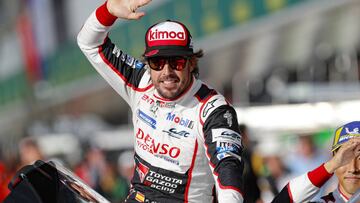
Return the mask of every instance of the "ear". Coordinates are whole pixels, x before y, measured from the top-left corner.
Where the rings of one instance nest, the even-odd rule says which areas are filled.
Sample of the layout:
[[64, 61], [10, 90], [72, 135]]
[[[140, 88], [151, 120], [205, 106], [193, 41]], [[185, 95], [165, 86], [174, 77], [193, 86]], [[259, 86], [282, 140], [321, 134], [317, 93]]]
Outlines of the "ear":
[[193, 56], [189, 59], [189, 62], [188, 60], [190, 72], [192, 72], [195, 68], [197, 64], [197, 58]]

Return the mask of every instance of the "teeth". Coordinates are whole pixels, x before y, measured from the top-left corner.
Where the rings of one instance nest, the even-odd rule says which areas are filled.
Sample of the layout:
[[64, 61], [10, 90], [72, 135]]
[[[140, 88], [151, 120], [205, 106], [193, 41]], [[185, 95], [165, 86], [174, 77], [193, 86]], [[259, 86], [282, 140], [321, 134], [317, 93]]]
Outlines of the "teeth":
[[166, 84], [175, 83], [175, 81], [171, 80], [166, 80], [168, 81], [162, 81]]

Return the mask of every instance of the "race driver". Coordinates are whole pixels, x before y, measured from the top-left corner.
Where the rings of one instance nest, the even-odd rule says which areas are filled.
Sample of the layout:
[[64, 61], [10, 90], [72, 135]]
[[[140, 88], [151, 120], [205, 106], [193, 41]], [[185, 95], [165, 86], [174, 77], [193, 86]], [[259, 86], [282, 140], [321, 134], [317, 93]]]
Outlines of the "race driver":
[[332, 150], [334, 156], [328, 161], [317, 168], [290, 181], [274, 199], [272, 203], [292, 203], [309, 202], [319, 191], [321, 186], [325, 184], [334, 173], [335, 173], [339, 183], [337, 189], [330, 193], [322, 197], [318, 200], [314, 200], [311, 202], [332, 203], [343, 203], [347, 202], [358, 203], [360, 202], [360, 121], [353, 121], [338, 128], [335, 132], [333, 141]]
[[150, 27], [145, 34], [145, 45], [144, 60], [140, 61], [127, 54], [112, 43], [108, 36], [110, 28], [118, 18], [130, 20], [139, 19], [146, 14], [136, 10], [147, 4], [152, 0], [108, 0], [91, 14], [80, 31], [77, 40], [80, 48], [94, 67], [99, 73], [129, 105], [132, 111], [132, 119], [134, 126], [135, 169], [127, 202], [201, 202], [208, 203], [214, 201], [230, 203], [243, 202], [243, 195], [241, 191], [243, 167], [241, 159], [242, 145], [235, 110], [224, 97], [198, 79], [198, 60], [202, 55], [202, 51], [194, 52], [190, 32], [182, 23], [170, 20], [157, 23]]

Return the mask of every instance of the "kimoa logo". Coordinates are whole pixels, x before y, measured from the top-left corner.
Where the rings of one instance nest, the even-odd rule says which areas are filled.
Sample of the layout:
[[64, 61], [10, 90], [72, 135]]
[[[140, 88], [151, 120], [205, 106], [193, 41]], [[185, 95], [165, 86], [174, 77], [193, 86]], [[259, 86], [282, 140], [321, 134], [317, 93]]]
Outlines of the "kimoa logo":
[[166, 31], [155, 29], [156, 30], [151, 29], [149, 33], [148, 38], [149, 41], [160, 40], [169, 40], [167, 39], [176, 40], [185, 40], [185, 32], [183, 31]]

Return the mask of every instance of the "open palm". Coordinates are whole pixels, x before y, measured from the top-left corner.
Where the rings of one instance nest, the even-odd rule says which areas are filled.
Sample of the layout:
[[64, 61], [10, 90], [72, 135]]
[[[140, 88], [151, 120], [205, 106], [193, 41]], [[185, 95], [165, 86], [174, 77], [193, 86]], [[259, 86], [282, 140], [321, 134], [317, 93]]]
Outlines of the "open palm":
[[151, 0], [108, 0], [107, 3], [107, 7], [110, 13], [115, 16], [119, 18], [133, 20], [139, 19], [146, 14], [143, 12], [137, 12], [136, 10], [141, 7], [151, 2]]

